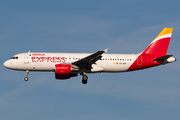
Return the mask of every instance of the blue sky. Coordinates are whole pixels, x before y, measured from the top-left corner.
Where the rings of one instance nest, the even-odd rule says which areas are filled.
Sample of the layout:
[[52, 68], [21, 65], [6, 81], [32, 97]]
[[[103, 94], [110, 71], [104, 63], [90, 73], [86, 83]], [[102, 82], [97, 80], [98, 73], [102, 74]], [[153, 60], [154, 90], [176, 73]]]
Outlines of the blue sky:
[[[179, 120], [180, 116], [180, 77], [179, 73], [180, 69], [179, 61], [180, 57], [179, 52], [180, 25], [179, 6], [180, 2], [176, 0], [169, 1], [159, 0], [143, 1], [145, 0], [97, 0], [68, 0], [64, 1], [58, 0], [35, 0], [27, 1], [21, 0], [11, 1], [6, 1], [2, 0], [0, 6], [0, 14], [1, 18], [0, 23], [0, 64], [1, 75], [0, 84], [0, 119], [7, 120], [17, 119], [20, 120], [37, 120], [41, 119], [46, 120], [52, 119], [57, 120], [61, 119], [66, 120], [93, 120], [110, 120], [165, 120]], [[62, 81], [55, 79], [54, 73], [42, 72], [30, 72], [28, 82], [24, 82], [25, 72], [15, 71], [4, 68], [3, 63], [13, 55], [31, 50], [33, 52], [64, 52], [91, 53], [109, 48], [108, 53], [138, 53], [143, 51], [148, 45], [158, 34], [164, 27], [173, 27], [174, 29], [170, 45], [169, 46], [168, 54], [173, 54], [178, 60], [174, 63], [139, 71], [124, 73], [115, 73], [89, 74], [89, 80], [87, 85], [81, 84], [81, 76]]]

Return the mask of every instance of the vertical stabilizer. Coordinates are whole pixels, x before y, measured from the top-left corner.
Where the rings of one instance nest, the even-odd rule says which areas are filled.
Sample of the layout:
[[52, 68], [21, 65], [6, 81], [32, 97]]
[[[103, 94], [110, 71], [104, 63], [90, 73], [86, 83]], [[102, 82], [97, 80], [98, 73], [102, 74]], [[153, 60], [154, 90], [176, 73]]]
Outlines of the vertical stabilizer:
[[143, 54], [152, 55], [157, 55], [162, 56], [166, 55], [168, 48], [172, 33], [173, 29], [174, 28], [164, 28], [159, 34], [150, 44], [145, 50], [142, 54], [143, 56]]

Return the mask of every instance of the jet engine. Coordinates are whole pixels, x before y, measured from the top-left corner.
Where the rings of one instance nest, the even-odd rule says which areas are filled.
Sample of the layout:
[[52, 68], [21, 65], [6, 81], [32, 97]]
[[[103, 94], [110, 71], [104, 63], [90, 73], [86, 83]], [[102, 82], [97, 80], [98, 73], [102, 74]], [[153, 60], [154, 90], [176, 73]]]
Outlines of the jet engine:
[[74, 77], [78, 75], [77, 73], [79, 70], [80, 69], [76, 66], [68, 64], [56, 64], [55, 69], [55, 75], [56, 79], [70, 79], [70, 77]]

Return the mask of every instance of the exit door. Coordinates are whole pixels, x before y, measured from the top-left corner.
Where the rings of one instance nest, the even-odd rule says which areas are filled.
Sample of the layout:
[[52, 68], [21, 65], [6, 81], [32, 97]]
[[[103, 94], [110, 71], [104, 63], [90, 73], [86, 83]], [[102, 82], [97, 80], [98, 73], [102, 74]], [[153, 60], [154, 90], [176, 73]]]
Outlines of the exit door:
[[25, 54], [24, 55], [24, 62], [25, 64], [29, 64], [29, 63], [31, 59], [31, 54], [27, 54], [29, 53]]
[[142, 59], [142, 55], [140, 55], [137, 60], [137, 65], [142, 65], [143, 61]]

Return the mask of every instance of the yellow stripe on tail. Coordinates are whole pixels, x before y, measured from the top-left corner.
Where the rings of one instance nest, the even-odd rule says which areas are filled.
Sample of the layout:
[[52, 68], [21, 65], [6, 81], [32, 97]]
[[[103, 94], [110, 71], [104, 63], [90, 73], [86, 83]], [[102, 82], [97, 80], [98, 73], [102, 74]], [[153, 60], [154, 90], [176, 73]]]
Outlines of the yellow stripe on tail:
[[166, 34], [169, 34], [173, 32], [173, 28], [164, 28], [155, 39], [157, 39], [157, 38]]

